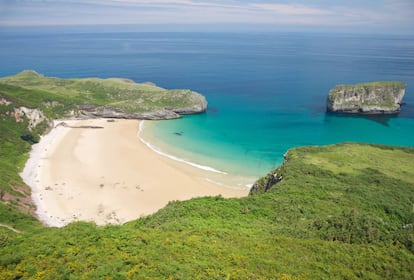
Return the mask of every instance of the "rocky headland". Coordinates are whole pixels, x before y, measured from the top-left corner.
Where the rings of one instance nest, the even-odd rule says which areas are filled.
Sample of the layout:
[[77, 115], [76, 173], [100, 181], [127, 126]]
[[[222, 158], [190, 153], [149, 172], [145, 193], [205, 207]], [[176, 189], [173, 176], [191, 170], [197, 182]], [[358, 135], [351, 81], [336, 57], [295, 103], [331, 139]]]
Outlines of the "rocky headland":
[[190, 99], [192, 100], [192, 104], [184, 107], [180, 107], [178, 106], [174, 107], [154, 108], [154, 109], [142, 112], [129, 112], [122, 108], [118, 108], [109, 106], [83, 105], [79, 106], [77, 112], [74, 112], [75, 116], [79, 118], [104, 118], [127, 119], [150, 120], [159, 120], [176, 119], [181, 117], [181, 115], [194, 114], [205, 112], [207, 108], [207, 102], [204, 96], [198, 93], [191, 91]]
[[356, 114], [394, 114], [399, 113], [406, 86], [404, 82], [384, 81], [374, 82], [347, 85], [338, 85], [329, 92], [327, 100], [327, 111], [332, 112]]
[[[30, 120], [30, 126], [36, 126], [38, 121], [46, 118], [44, 112], [48, 112], [55, 118], [109, 118], [151, 120], [174, 119], [184, 114], [195, 114], [204, 112], [207, 107], [207, 101], [203, 95], [188, 89], [181, 89], [169, 90], [159, 87], [152, 83], [136, 83], [131, 80], [120, 78], [101, 79], [97, 78], [65, 79], [44, 76], [32, 70], [26, 70], [13, 76], [0, 78], [0, 104], [8, 107], [13, 110], [17, 121], [25, 117]], [[24, 104], [19, 104], [24, 96], [31, 96], [25, 99]]]

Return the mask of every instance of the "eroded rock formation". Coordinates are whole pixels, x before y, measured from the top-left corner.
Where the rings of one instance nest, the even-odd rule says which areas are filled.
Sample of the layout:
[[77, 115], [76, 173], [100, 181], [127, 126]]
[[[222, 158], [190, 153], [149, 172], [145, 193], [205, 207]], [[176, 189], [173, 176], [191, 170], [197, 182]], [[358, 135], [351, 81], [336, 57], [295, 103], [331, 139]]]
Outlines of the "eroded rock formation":
[[327, 110], [330, 112], [349, 113], [358, 114], [394, 114], [399, 112], [403, 97], [405, 93], [405, 83], [401, 82], [369, 82], [371, 83], [366, 83], [351, 85], [338, 85], [330, 91], [327, 100]]

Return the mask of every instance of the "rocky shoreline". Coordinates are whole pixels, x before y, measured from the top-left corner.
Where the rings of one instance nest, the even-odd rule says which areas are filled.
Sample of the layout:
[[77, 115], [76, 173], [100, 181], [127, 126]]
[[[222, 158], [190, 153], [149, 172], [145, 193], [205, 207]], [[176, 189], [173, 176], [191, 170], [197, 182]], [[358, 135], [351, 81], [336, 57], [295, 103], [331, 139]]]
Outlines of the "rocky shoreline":
[[102, 118], [125, 119], [150, 120], [161, 120], [176, 119], [181, 117], [181, 115], [193, 114], [197, 114], [205, 112], [207, 108], [207, 102], [204, 96], [193, 91], [195, 104], [191, 106], [187, 107], [177, 108], [165, 108], [158, 110], [146, 112], [136, 112], [130, 113], [118, 108], [113, 108], [101, 107], [93, 105], [87, 105], [79, 106], [79, 113], [76, 115], [80, 118]]
[[127, 119], [150, 120], [161, 120], [176, 119], [181, 117], [181, 115], [169, 110], [160, 110], [152, 112], [138, 113], [127, 113], [120, 110], [113, 110], [104, 108], [106, 109], [82, 110], [80, 110], [79, 118], [84, 119], [104, 118], [123, 119]]

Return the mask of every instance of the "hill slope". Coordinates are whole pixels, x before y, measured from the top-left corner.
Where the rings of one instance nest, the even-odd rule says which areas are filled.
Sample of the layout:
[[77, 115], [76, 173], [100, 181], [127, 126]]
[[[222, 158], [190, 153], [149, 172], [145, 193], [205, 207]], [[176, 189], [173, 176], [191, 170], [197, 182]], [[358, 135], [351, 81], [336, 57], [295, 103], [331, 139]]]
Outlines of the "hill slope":
[[[348, 143], [322, 147], [307, 147], [290, 150], [282, 166], [257, 182], [254, 194], [242, 199], [224, 199], [220, 197], [201, 198], [183, 202], [173, 202], [154, 215], [120, 226], [97, 227], [88, 223], [76, 223], [60, 229], [42, 228], [18, 234], [4, 228], [1, 241], [0, 278], [11, 279], [16, 277], [52, 279], [57, 277], [64, 279], [83, 277], [87, 279], [99, 279], [109, 276], [118, 279], [134, 278], [139, 279], [318, 279], [412, 279], [414, 263], [413, 245], [414, 237], [414, 215], [412, 208], [414, 197], [414, 149]], [[271, 183], [275, 177], [282, 180], [276, 184]]]

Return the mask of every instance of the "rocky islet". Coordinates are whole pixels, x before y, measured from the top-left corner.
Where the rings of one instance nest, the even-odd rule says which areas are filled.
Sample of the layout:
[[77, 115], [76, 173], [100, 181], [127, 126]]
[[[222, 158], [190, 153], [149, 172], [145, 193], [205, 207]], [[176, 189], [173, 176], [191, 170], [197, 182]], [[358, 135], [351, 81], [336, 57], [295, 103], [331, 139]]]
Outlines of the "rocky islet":
[[400, 112], [401, 105], [403, 104], [402, 100], [405, 94], [406, 84], [402, 82], [390, 81], [382, 81], [378, 82], [373, 82], [349, 85], [338, 85], [329, 92], [327, 100], [327, 111], [330, 112], [357, 114], [396, 114]]

